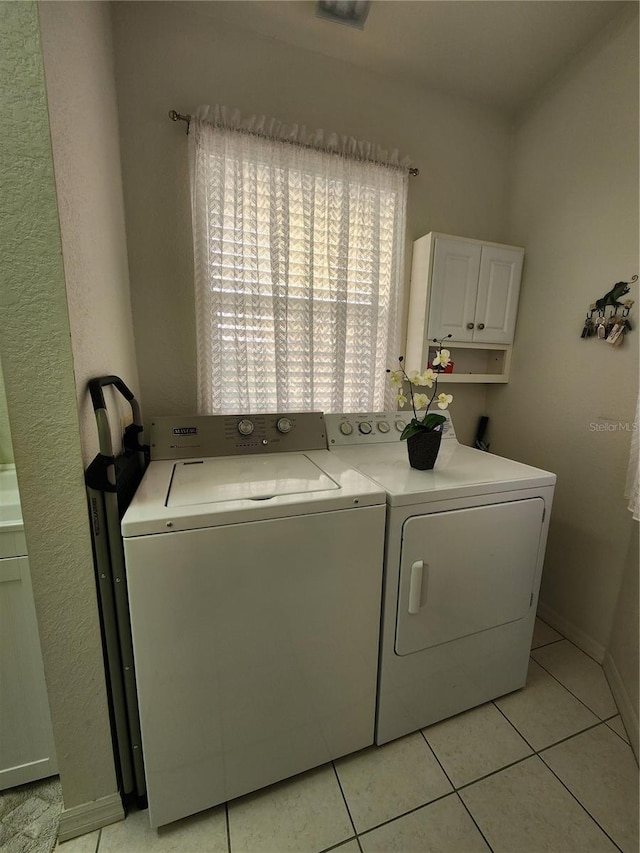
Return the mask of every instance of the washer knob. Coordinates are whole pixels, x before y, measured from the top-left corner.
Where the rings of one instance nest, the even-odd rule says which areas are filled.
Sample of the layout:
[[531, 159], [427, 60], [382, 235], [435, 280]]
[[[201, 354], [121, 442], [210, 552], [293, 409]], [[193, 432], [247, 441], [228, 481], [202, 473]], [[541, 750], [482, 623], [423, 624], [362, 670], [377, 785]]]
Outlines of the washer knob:
[[407, 424], [405, 422], [400, 420], [396, 420], [395, 423], [395, 428], [398, 432], [402, 432]]
[[339, 427], [341, 433], [346, 436], [352, 434], [353, 430], [353, 426], [348, 422], [342, 422]]
[[242, 419], [237, 425], [237, 429], [240, 434], [244, 436], [251, 435], [254, 430], [254, 426], [253, 422], [248, 419]]
[[385, 421], [380, 421], [377, 425], [379, 432], [384, 433], [388, 433], [390, 429], [389, 423]]
[[359, 432], [362, 434], [367, 435], [371, 433], [372, 431], [372, 427], [370, 423], [368, 422], [361, 422], [359, 425]]
[[285, 434], [291, 431], [293, 425], [289, 418], [283, 417], [278, 420], [276, 425], [278, 432]]

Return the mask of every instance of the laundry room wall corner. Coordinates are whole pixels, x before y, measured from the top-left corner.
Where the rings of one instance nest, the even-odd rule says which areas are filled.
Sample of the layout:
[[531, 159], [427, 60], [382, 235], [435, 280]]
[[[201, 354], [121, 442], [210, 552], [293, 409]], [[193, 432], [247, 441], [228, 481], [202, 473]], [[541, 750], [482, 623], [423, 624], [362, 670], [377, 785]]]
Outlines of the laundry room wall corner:
[[3, 118], [3, 132], [0, 136], [1, 181], [0, 240], [3, 258], [3, 285], [0, 292], [2, 361], [43, 658], [65, 809], [114, 795], [117, 789], [106, 697], [81, 451], [59, 224], [37, 10], [35, 2], [0, 4], [0, 73], [12, 86], [0, 89], [0, 112]]
[[[492, 451], [557, 472], [558, 481], [541, 592], [542, 612], [563, 634], [602, 661], [611, 633], [628, 547], [630, 522], [624, 491], [638, 385], [638, 323], [618, 349], [596, 338], [580, 338], [588, 306], [620, 280], [629, 281], [638, 270], [638, 4], [629, 4], [582, 52], [520, 118], [515, 135], [512, 198], [512, 242], [527, 247], [510, 385], [488, 391]], [[638, 285], [631, 286], [635, 317], [639, 302]]]
[[[47, 2], [39, 4], [39, 15], [66, 286], [83, 455], [85, 468], [99, 450], [94, 411], [87, 390], [87, 382], [96, 376], [119, 375], [139, 400], [138, 376], [131, 309], [112, 38], [109, 4], [104, 2]], [[107, 404], [114, 413], [112, 443], [116, 449], [120, 446], [123, 422], [129, 411], [118, 395], [105, 388]]]
[[639, 682], [639, 649], [638, 645], [639, 629], [638, 603], [639, 597], [639, 524], [634, 521], [631, 525], [629, 544], [621, 586], [615, 613], [611, 637], [606, 651], [603, 665], [637, 760], [639, 756], [639, 726], [638, 711], [640, 699]]

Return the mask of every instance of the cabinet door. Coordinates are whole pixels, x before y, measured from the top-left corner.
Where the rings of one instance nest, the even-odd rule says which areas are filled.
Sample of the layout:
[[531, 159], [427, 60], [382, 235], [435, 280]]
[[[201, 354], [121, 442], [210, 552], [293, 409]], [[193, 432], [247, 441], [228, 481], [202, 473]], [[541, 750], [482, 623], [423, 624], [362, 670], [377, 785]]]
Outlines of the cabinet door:
[[435, 338], [439, 340], [450, 333], [454, 341], [473, 341], [473, 329], [467, 329], [468, 324], [474, 323], [478, 278], [481, 256], [481, 246], [467, 241], [437, 237], [433, 263], [429, 320], [427, 337], [431, 340]]
[[475, 314], [475, 327], [472, 333], [474, 342], [501, 343], [509, 343], [513, 342], [523, 260], [523, 253], [506, 247], [482, 246]]
[[51, 723], [27, 556], [0, 559], [0, 791], [49, 776], [57, 772]]

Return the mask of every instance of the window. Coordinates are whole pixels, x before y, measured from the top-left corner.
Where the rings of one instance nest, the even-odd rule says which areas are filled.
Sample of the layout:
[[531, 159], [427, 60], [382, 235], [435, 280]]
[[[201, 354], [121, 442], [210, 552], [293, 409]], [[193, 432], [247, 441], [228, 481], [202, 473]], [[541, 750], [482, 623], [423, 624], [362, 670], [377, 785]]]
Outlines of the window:
[[380, 410], [389, 402], [385, 369], [398, 359], [397, 321], [403, 255], [407, 171], [196, 120], [192, 123], [191, 148], [198, 357], [198, 409], [202, 413], [320, 410], [327, 412]]

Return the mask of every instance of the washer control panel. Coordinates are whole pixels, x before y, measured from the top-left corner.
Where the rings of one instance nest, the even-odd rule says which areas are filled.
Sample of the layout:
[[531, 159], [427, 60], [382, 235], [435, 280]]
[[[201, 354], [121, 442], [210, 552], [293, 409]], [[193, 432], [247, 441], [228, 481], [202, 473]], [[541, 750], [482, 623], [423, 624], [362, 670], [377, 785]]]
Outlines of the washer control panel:
[[[394, 412], [326, 414], [325, 419], [328, 447], [351, 445], [367, 445], [400, 441], [401, 434], [412, 418], [412, 412], [396, 411]], [[448, 411], [437, 410], [437, 414], [442, 414], [446, 419], [442, 425], [443, 439], [449, 439], [456, 440], [455, 431]]]
[[319, 412], [304, 412], [300, 413], [284, 413], [158, 417], [151, 419], [149, 435], [152, 460], [237, 455], [243, 454], [326, 449], [326, 428], [323, 414]]

